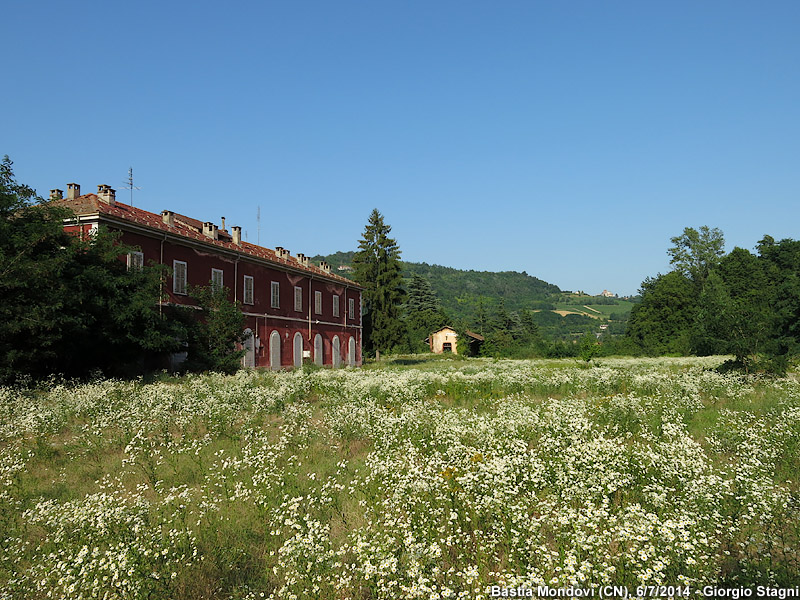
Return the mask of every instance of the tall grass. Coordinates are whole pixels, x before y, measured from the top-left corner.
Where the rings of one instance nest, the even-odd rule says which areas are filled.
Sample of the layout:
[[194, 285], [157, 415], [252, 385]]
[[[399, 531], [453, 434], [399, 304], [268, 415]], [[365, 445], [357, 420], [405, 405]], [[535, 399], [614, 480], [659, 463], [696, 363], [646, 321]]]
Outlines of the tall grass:
[[309, 370], [284, 373], [249, 372], [132, 382], [102, 381], [80, 385], [56, 383], [37, 389], [0, 388], [0, 598], [483, 598], [489, 585], [794, 584], [800, 577], [795, 550], [800, 542], [800, 458], [800, 386], [794, 378], [762, 379], [721, 374], [712, 369], [720, 359], [608, 359], [589, 369], [572, 361], [423, 360], [408, 356], [357, 370]]

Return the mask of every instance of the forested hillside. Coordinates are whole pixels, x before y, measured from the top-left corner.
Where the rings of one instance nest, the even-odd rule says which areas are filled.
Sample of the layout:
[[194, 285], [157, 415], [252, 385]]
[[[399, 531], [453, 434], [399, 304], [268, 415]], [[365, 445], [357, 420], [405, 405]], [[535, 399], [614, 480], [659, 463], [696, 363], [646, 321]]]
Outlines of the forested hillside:
[[[478, 318], [481, 310], [491, 310], [502, 298], [508, 311], [554, 309], [561, 291], [558, 287], [527, 274], [512, 271], [498, 272], [463, 270], [424, 263], [402, 262], [403, 276], [407, 283], [415, 273], [427, 280], [447, 314], [453, 318], [470, 322]], [[338, 274], [349, 277], [350, 272], [337, 270], [341, 266], [350, 266], [354, 252], [338, 252], [327, 256], [315, 256], [311, 260], [315, 262], [326, 260]]]
[[[606, 341], [624, 335], [627, 318], [634, 303], [616, 298], [605, 298], [564, 292], [554, 285], [522, 272], [492, 272], [458, 269], [424, 263], [402, 262], [402, 274], [406, 290], [410, 292], [421, 285], [419, 278], [425, 281], [425, 286], [435, 298], [438, 308], [422, 319], [409, 316], [409, 346], [419, 351], [424, 349], [420, 344], [429, 331], [443, 324], [469, 329], [494, 340], [488, 347], [494, 347], [499, 354], [536, 352], [550, 354], [550, 350], [542, 350], [542, 344], [559, 341], [571, 345], [584, 335], [599, 335]], [[330, 255], [312, 257], [315, 262], [326, 260], [337, 273], [349, 278], [354, 252], [338, 252]], [[521, 351], [520, 347], [536, 347], [535, 351]], [[556, 353], [573, 351], [561, 346]]]

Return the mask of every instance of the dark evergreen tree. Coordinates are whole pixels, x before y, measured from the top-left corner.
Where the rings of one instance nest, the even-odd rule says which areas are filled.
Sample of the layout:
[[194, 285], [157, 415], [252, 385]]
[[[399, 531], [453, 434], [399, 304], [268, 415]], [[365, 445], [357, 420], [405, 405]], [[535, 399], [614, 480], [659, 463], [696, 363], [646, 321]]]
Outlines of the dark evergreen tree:
[[364, 311], [363, 319], [364, 349], [371, 354], [377, 351], [386, 352], [403, 347], [403, 324], [400, 317], [404, 296], [400, 265], [400, 251], [395, 239], [389, 237], [392, 228], [386, 224], [380, 212], [375, 208], [371, 213], [362, 238], [359, 242], [359, 250], [353, 257], [354, 278], [364, 289], [362, 296]]
[[538, 325], [534, 319], [534, 313], [529, 310], [523, 310], [520, 315], [521, 327], [521, 343], [527, 346], [535, 346], [541, 342], [541, 337]]
[[438, 300], [429, 283], [428, 280], [414, 272], [408, 285], [406, 306], [409, 313], [420, 313], [428, 311], [437, 311], [441, 309]]
[[424, 341], [431, 333], [450, 323], [428, 281], [423, 277], [414, 273], [408, 285], [407, 299], [405, 307], [405, 319], [409, 349], [413, 352], [425, 352], [428, 348]]

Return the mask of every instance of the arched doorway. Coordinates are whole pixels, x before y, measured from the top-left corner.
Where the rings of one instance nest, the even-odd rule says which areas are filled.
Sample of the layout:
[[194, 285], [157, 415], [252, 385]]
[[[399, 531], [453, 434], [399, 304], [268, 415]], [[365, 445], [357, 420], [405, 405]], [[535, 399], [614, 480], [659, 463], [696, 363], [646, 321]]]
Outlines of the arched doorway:
[[335, 369], [341, 366], [341, 347], [340, 340], [338, 336], [334, 336], [332, 343], [332, 364]]
[[356, 362], [356, 345], [354, 337], [350, 337], [349, 341], [348, 350], [348, 366], [355, 366]]
[[281, 338], [278, 331], [273, 331], [270, 336], [269, 348], [270, 352], [270, 368], [273, 370], [278, 370], [281, 366]]
[[245, 351], [243, 358], [243, 368], [255, 368], [255, 339], [251, 329], [248, 328], [243, 331], [243, 347]]
[[323, 341], [321, 334], [316, 334], [314, 341], [314, 364], [321, 366], [324, 364]]
[[298, 332], [294, 334], [293, 343], [294, 367], [297, 368], [302, 367], [303, 361], [303, 339], [302, 334]]

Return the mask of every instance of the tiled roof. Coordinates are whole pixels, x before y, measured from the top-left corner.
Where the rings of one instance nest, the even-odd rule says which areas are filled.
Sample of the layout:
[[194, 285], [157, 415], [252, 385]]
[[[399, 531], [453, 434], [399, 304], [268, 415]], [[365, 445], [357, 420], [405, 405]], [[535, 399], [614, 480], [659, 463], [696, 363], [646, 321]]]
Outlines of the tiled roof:
[[96, 194], [86, 194], [73, 199], [61, 199], [53, 202], [70, 209], [77, 215], [102, 214], [152, 229], [184, 237], [207, 244], [259, 258], [280, 266], [289, 267], [356, 287], [361, 287], [353, 281], [333, 273], [329, 273], [316, 266], [303, 264], [293, 256], [286, 259], [277, 256], [274, 250], [243, 241], [238, 245], [229, 240], [230, 234], [220, 232], [226, 239], [215, 240], [202, 234], [202, 221], [174, 213], [174, 226], [167, 225], [160, 214], [156, 214], [116, 201], [114, 205], [101, 201]]

